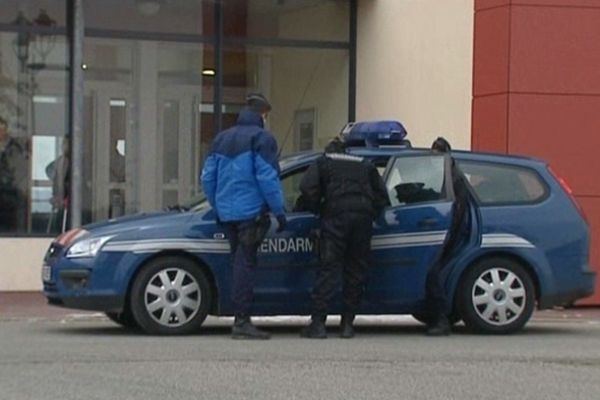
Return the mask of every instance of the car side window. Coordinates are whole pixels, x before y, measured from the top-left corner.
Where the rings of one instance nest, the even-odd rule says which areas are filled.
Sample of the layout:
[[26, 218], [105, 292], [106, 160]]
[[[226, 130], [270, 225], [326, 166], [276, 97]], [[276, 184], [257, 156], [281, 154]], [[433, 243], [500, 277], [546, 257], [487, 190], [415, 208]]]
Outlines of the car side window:
[[391, 168], [386, 181], [386, 185], [391, 204], [393, 206], [442, 200], [446, 197], [444, 191], [444, 170], [445, 161], [444, 156], [434, 156], [404, 157], [397, 158]]
[[[281, 179], [285, 207], [288, 212], [293, 210], [297, 199], [300, 197], [300, 184], [309, 166], [310, 165], [306, 165], [282, 174]], [[388, 157], [382, 157], [372, 160], [381, 176], [385, 173]]]
[[293, 209], [296, 201], [300, 195], [300, 184], [302, 180], [304, 175], [308, 168], [308, 166], [305, 166], [286, 173], [282, 176], [281, 180], [284, 199], [285, 209], [289, 212]]
[[458, 165], [475, 193], [479, 201], [483, 205], [512, 204], [521, 204], [534, 203], [543, 199], [547, 193], [547, 187], [536, 172], [527, 168], [493, 163], [466, 161], [459, 161]]

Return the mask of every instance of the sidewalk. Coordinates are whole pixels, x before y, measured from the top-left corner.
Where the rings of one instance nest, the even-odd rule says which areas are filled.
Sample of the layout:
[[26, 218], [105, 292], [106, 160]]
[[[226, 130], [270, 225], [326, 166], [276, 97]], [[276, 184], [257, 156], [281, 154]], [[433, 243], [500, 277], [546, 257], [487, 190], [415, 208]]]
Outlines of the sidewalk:
[[68, 316], [75, 314], [87, 315], [92, 316], [98, 313], [70, 309], [48, 305], [46, 299], [41, 292], [0, 292], [0, 320], [13, 320], [32, 319], [55, 320], [61, 320]]
[[[60, 320], [76, 317], [89, 318], [100, 317], [102, 313], [56, 307], [47, 305], [46, 299], [41, 292], [0, 292], [0, 320], [20, 320], [27, 319]], [[540, 311], [536, 311], [532, 319], [537, 322], [559, 322], [563, 321], [568, 322], [587, 321], [591, 320], [600, 321], [600, 307], [578, 307], [569, 309], [558, 309]]]

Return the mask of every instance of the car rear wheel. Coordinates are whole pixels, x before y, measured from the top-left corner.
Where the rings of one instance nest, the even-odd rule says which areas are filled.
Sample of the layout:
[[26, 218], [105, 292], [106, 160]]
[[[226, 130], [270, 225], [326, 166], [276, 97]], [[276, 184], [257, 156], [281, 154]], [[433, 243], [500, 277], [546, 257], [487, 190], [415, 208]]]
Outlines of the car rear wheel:
[[521, 329], [531, 317], [535, 304], [535, 289], [531, 278], [523, 266], [510, 259], [498, 257], [481, 260], [467, 270], [460, 283], [457, 295], [458, 307], [463, 320], [469, 329], [479, 333], [506, 334], [515, 332]]
[[209, 282], [202, 270], [192, 260], [178, 256], [167, 256], [153, 260], [144, 267], [134, 282], [131, 293], [131, 309], [136, 321], [146, 333], [168, 335], [187, 334], [196, 331], [203, 323], [208, 313], [212, 296]]

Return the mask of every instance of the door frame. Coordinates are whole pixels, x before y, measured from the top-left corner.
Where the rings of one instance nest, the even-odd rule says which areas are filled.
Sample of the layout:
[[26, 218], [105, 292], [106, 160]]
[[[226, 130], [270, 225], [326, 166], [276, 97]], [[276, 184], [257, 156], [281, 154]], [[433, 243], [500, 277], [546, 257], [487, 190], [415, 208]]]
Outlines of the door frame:
[[[131, 87], [125, 86], [121, 83], [92, 81], [86, 83], [84, 96], [92, 100], [92, 120], [90, 124], [92, 132], [92, 169], [91, 173], [92, 185], [92, 220], [101, 220], [109, 218], [110, 202], [110, 191], [114, 189], [122, 189], [125, 193], [122, 214], [126, 214], [136, 208], [137, 203], [133, 183], [136, 179], [137, 144], [132, 127], [133, 96]], [[110, 100], [124, 100], [126, 109], [125, 134], [126, 149], [125, 154], [125, 182], [110, 182], [110, 155], [112, 150], [110, 132]]]

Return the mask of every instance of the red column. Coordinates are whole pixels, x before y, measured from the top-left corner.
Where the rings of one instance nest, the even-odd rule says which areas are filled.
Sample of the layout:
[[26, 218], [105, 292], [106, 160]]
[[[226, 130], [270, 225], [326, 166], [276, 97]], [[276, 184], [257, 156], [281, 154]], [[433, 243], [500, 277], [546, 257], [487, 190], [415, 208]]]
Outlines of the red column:
[[[600, 272], [600, 0], [475, 0], [474, 60], [472, 146], [476, 150], [528, 155], [543, 158], [569, 183], [592, 225], [591, 261]], [[595, 296], [583, 302], [589, 304], [600, 304], [600, 281]]]

